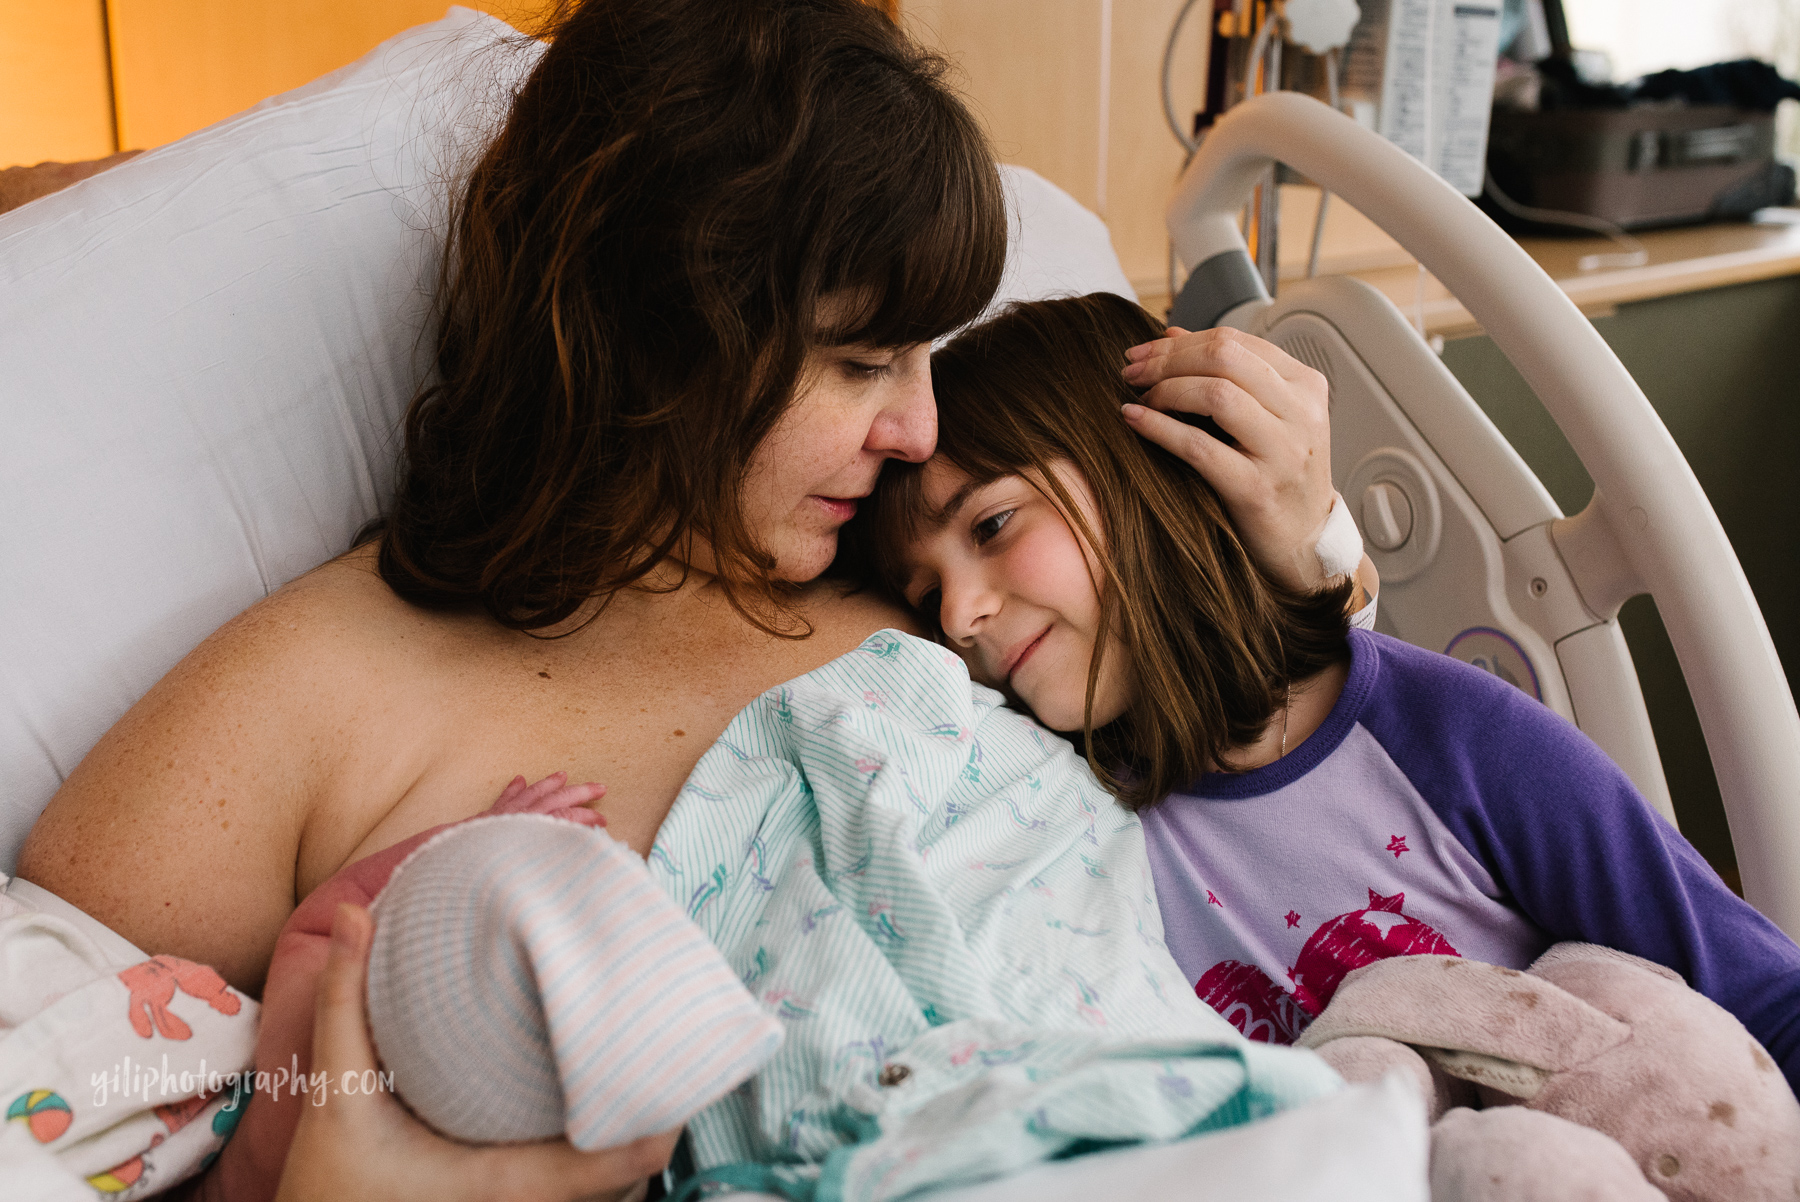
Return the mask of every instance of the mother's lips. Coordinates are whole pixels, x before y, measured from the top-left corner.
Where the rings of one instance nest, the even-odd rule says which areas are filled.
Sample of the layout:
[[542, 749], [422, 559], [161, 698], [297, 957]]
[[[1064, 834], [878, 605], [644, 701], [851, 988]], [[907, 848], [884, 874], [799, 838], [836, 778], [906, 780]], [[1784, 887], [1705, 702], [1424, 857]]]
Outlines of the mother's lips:
[[856, 515], [859, 497], [841, 498], [814, 494], [811, 498], [816, 501], [833, 517], [843, 522], [848, 522]]

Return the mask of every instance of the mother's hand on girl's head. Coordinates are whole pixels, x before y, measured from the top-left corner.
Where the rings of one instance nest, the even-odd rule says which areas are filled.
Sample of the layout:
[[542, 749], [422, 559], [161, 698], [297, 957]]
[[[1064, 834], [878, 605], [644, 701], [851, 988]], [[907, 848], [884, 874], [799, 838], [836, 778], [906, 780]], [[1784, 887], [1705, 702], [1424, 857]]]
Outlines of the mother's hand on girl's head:
[[[1329, 387], [1325, 377], [1265, 340], [1228, 328], [1191, 332], [1171, 326], [1168, 337], [1130, 349], [1123, 377], [1144, 392], [1139, 405], [1125, 405], [1125, 418], [1139, 434], [1188, 462], [1216, 489], [1249, 553], [1271, 576], [1295, 588], [1314, 588], [1325, 582], [1314, 548], [1332, 507], [1334, 491], [1330, 475]], [[1236, 443], [1235, 447], [1174, 417], [1171, 412], [1211, 417]]]
[[372, 938], [371, 916], [361, 907], [341, 906], [334, 921], [329, 957], [319, 982], [313, 1050], [313, 1067], [329, 1074], [324, 1104], [306, 1105], [288, 1154], [276, 1202], [560, 1202], [581, 1198], [623, 1199], [639, 1195], [647, 1178], [666, 1165], [679, 1133], [644, 1138], [619, 1148], [583, 1154], [562, 1140], [531, 1144], [477, 1147], [460, 1144], [435, 1134], [413, 1117], [388, 1092], [346, 1092], [336, 1087], [350, 1075], [360, 1080], [377, 1065], [367, 1032], [364, 1002], [366, 965]]

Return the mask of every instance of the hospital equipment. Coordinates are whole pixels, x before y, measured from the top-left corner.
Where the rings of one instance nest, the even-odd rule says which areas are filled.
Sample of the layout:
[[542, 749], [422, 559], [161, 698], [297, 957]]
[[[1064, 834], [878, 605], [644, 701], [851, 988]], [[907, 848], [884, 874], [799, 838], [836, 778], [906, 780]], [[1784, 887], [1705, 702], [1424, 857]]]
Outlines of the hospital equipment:
[[1283, 10], [1288, 23], [1287, 37], [1313, 55], [1324, 55], [1347, 44], [1362, 12], [1355, 0], [1287, 0]]
[[[1286, 88], [1325, 96], [1333, 110], [1346, 111], [1430, 167], [1465, 195], [1478, 196], [1484, 189], [1492, 91], [1503, 22], [1501, 0], [1464, 3], [1454, 0], [1341, 0], [1218, 0], [1216, 26], [1210, 41], [1205, 110], [1195, 115], [1192, 136], [1175, 116], [1171, 87], [1172, 65], [1182, 28], [1196, 0], [1189, 0], [1178, 12], [1164, 47], [1161, 96], [1166, 121], [1192, 161], [1204, 129], [1242, 99]], [[1280, 182], [1295, 182], [1293, 164], [1276, 164], [1252, 190], [1244, 222], [1245, 239], [1268, 292], [1277, 290]], [[1317, 275], [1331, 191], [1322, 187], [1316, 209], [1306, 276]], [[1175, 255], [1171, 250], [1170, 292], [1177, 292]], [[1284, 62], [1282, 50], [1287, 43], [1304, 52]]]
[[1377, 131], [1422, 161], [1466, 195], [1481, 193], [1492, 89], [1501, 23], [1500, 0], [1467, 3], [1462, 0], [1364, 0], [1364, 13], [1344, 53], [1343, 91], [1350, 102], [1371, 105]]
[[[1645, 707], [1616, 618], [1622, 602], [1643, 591], [1652, 595], [1683, 667], [1718, 777], [1747, 899], [1791, 935], [1800, 933], [1800, 718], [1767, 629], [1719, 521], [1670, 435], [1622, 364], [1562, 291], [1520, 248], [1453, 188], [1396, 146], [1315, 100], [1292, 92], [1247, 100], [1214, 125], [1184, 175], [1166, 215], [1177, 255], [1192, 271], [1171, 320], [1194, 329], [1224, 323], [1265, 336], [1331, 378], [1333, 393], [1333, 475], [1359, 518], [1382, 579], [1382, 627], [1505, 676], [1578, 724], [1624, 769], [1654, 806], [1673, 817]], [[1247, 253], [1236, 219], [1251, 191], [1277, 158], [1338, 194], [1390, 234], [1461, 300], [1534, 389], [1595, 481], [1594, 499], [1582, 513], [1567, 518], [1479, 408], [1385, 297], [1348, 277], [1304, 280], [1271, 301]]]
[[[1626, 108], [1525, 111], [1495, 108], [1487, 192], [1554, 213], [1551, 224], [1581, 224], [1579, 217], [1595, 218], [1613, 228], [1632, 229], [1744, 217], [1761, 208], [1793, 202], [1792, 169], [1776, 161], [1775, 113], [1722, 105], [1647, 103]], [[1528, 218], [1495, 201], [1504, 214]]]

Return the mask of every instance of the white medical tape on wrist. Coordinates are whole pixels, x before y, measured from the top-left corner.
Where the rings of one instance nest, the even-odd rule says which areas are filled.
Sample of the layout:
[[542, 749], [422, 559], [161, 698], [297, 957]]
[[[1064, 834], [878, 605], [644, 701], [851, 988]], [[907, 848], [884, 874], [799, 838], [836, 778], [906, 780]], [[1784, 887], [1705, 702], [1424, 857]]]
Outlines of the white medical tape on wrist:
[[1316, 544], [1315, 553], [1325, 577], [1332, 579], [1354, 572], [1363, 557], [1363, 542], [1357, 527], [1341, 494], [1334, 494], [1333, 505]]

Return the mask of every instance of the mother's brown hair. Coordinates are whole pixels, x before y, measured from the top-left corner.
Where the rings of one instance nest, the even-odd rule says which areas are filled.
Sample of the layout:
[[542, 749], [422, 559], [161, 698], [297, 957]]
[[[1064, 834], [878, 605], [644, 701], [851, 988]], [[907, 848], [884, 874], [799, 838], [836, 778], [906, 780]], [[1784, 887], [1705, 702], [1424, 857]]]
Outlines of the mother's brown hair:
[[907, 40], [882, 13], [851, 0], [587, 0], [552, 23], [549, 46], [457, 203], [441, 279], [436, 379], [408, 410], [401, 479], [378, 555], [381, 575], [402, 598], [432, 608], [483, 608], [504, 626], [531, 631], [552, 626], [706, 539], [732, 602], [766, 630], [778, 625], [781, 597], [768, 556], [742, 518], [737, 495], [750, 455], [791, 401], [809, 348], [860, 343], [892, 348], [930, 340], [976, 317], [997, 287], [1005, 250], [1005, 212], [995, 165], [977, 125], [943, 82], [944, 63]]
[[[1102, 639], [1090, 664], [1084, 736], [1089, 759], [1101, 781], [1131, 810], [1152, 804], [1224, 763], [1228, 752], [1259, 737], [1283, 703], [1289, 685], [1347, 657], [1348, 581], [1308, 595], [1285, 588], [1263, 576], [1238, 538], [1216, 493], [1188, 464], [1134, 434], [1121, 417], [1120, 405], [1138, 399], [1121, 374], [1126, 348], [1164, 336], [1164, 326], [1136, 305], [1110, 294], [1020, 304], [957, 337], [933, 356], [932, 375], [939, 411], [937, 455], [981, 483], [1017, 473], [1046, 489], [1100, 562], [1101, 629], [1116, 631], [1136, 684], [1128, 713], [1100, 729], [1092, 728], [1092, 705], [1107, 641]], [[856, 535], [877, 572], [892, 583], [902, 579], [901, 551], [920, 523], [940, 520], [923, 501], [920, 464], [889, 464]], [[1060, 461], [1072, 462], [1089, 484], [1101, 528], [1092, 530], [1051, 468]]]

